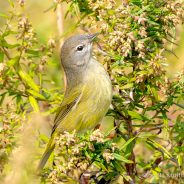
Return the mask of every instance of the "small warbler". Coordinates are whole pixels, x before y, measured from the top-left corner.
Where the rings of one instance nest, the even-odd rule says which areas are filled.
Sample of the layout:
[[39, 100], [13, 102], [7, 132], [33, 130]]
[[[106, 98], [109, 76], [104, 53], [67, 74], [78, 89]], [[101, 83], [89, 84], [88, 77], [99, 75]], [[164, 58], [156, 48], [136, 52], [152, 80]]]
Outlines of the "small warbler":
[[73, 36], [66, 40], [63, 45], [61, 49], [61, 61], [66, 77], [66, 89], [65, 93], [64, 98], [60, 106], [55, 118], [50, 140], [42, 157], [38, 166], [38, 170], [41, 170], [45, 165], [50, 155], [54, 149], [55, 145], [54, 138], [60, 134], [64, 131], [70, 132], [74, 130], [78, 132], [82, 132], [89, 129], [93, 129], [102, 119], [105, 115], [110, 105], [112, 97], [112, 88], [110, 79], [108, 74], [102, 65], [92, 57], [92, 43], [95, 38], [98, 34], [90, 34], [88, 35], [81, 35]]

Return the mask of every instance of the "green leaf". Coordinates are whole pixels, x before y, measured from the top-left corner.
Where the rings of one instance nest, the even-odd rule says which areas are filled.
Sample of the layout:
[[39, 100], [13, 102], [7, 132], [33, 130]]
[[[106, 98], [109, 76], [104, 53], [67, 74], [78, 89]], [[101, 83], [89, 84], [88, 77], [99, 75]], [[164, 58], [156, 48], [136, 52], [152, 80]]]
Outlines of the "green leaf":
[[[4, 38], [11, 34], [15, 35], [16, 34], [18, 33], [16, 31], [8, 30], [2, 34], [3, 39]], [[8, 43], [4, 40], [2, 40], [2, 41]], [[16, 44], [17, 46], [21, 44]]]
[[138, 137], [143, 139], [152, 138], [157, 136], [157, 134], [155, 134], [148, 132], [140, 132], [142, 133], [138, 134]]
[[19, 59], [19, 56], [15, 56], [17, 57], [10, 59], [12, 60], [7, 61], [7, 65], [10, 66], [14, 66], [18, 63]]
[[137, 71], [137, 75], [144, 75], [148, 74], [148, 71], [146, 70], [147, 71], [143, 70], [138, 72]]
[[2, 52], [0, 52], [0, 62], [3, 62], [4, 60], [4, 53]]
[[126, 174], [128, 173], [123, 173], [122, 175], [124, 179], [125, 177], [126, 181], [128, 181], [130, 183], [134, 183], [132, 178], [128, 175]]
[[129, 160], [121, 155], [114, 153], [113, 154], [114, 158], [120, 161], [127, 163], [133, 163], [133, 161]]
[[48, 143], [49, 142], [49, 138], [45, 135], [44, 134], [40, 134], [39, 137], [44, 143]]
[[14, 4], [12, 0], [8, 0], [9, 4], [13, 7], [14, 7]]
[[158, 172], [153, 169], [151, 169], [151, 172], [152, 174], [156, 180], [159, 180], [159, 176], [160, 177]]
[[114, 127], [112, 128], [105, 133], [105, 138], [107, 136], [117, 128], [118, 127]]
[[20, 76], [25, 83], [27, 85], [31, 88], [37, 92], [39, 92], [40, 87], [36, 84], [32, 78], [26, 73], [24, 71], [20, 70], [19, 73]]
[[27, 53], [32, 55], [36, 57], [40, 56], [40, 51], [38, 50], [32, 50], [30, 49], [26, 51]]
[[0, 99], [0, 107], [2, 105], [5, 98], [6, 92], [5, 92], [1, 94], [0, 95], [1, 98]]
[[121, 88], [122, 90], [132, 88], [134, 84], [135, 83], [128, 83], [128, 84], [121, 86]]
[[105, 167], [106, 166], [101, 163], [102, 162], [94, 161], [96, 162], [92, 162], [96, 165], [96, 167], [105, 171], [107, 171], [109, 170]]
[[0, 12], [0, 17], [7, 18], [9, 17], [5, 14]]
[[156, 142], [150, 139], [147, 140], [147, 141], [152, 144], [155, 146], [153, 147], [160, 148], [160, 150], [162, 150], [170, 159], [172, 157], [171, 153], [168, 152], [167, 149], [166, 150], [163, 146]]
[[177, 157], [178, 162], [179, 166], [182, 166], [183, 161], [183, 157], [180, 153]]
[[31, 96], [29, 96], [29, 100], [31, 105], [35, 112], [39, 112], [39, 107], [37, 102], [35, 98]]
[[122, 150], [128, 146], [136, 137], [132, 137], [134, 138], [129, 139], [126, 143], [121, 146], [120, 145], [120, 150]]
[[33, 90], [29, 89], [28, 88], [27, 92], [37, 98], [42, 99], [40, 100], [45, 100], [45, 97], [39, 93]]
[[149, 91], [153, 96], [156, 101], [159, 101], [160, 99], [157, 91], [155, 87], [151, 87], [150, 85], [147, 85], [147, 87]]
[[151, 91], [156, 101], [159, 101], [159, 96], [157, 90], [155, 88], [151, 87]]
[[154, 21], [152, 21], [148, 19], [147, 22], [152, 25], [159, 26], [160, 26], [160, 24]]
[[165, 112], [162, 112], [162, 116], [164, 124], [165, 127], [168, 128], [168, 118]]
[[112, 163], [116, 169], [116, 170], [120, 172], [121, 174], [125, 172], [122, 165], [119, 161], [115, 160], [112, 160]]
[[128, 113], [132, 118], [140, 120], [145, 120], [145, 117], [134, 111], [128, 111]]
[[[6, 48], [11, 48], [9, 49], [15, 48], [21, 45], [17, 43], [15, 44], [9, 44], [4, 38], [3, 41], [2, 39], [0, 43], [1, 45], [2, 46]], [[5, 32], [7, 33], [3, 34], [3, 36], [5, 36], [11, 32]]]

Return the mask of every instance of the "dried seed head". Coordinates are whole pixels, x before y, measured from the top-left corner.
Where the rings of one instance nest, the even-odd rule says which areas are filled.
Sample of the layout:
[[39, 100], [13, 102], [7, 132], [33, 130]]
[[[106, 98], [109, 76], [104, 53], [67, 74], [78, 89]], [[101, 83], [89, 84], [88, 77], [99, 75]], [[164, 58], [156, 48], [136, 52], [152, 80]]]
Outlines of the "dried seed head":
[[110, 150], [105, 150], [105, 153], [104, 151], [103, 156], [107, 163], [110, 163], [111, 160], [114, 160], [114, 158], [113, 154], [108, 151]]
[[98, 129], [96, 130], [92, 133], [90, 137], [90, 141], [95, 141], [101, 143], [105, 142], [104, 141], [104, 136], [102, 132]]

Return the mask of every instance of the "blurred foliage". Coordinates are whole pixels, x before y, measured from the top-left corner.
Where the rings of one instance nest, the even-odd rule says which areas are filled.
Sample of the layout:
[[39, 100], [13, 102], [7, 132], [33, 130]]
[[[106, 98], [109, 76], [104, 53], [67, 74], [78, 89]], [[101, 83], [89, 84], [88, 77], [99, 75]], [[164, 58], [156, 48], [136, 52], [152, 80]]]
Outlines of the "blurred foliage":
[[[167, 52], [174, 52], [167, 46], [176, 42], [177, 26], [183, 23], [183, 2], [171, 0], [168, 1], [160, 0], [147, 1], [133, 0], [128, 1], [100, 0], [55, 0], [51, 6], [47, 7], [47, 11], [55, 10], [65, 2], [67, 6], [66, 17], [76, 18], [77, 23], [63, 34], [64, 35], [78, 28], [88, 32], [101, 31], [95, 52], [96, 57], [104, 62], [112, 81], [114, 94], [112, 105], [107, 115], [114, 118], [114, 126], [112, 130], [103, 132], [97, 130], [80, 135], [73, 132], [65, 132], [56, 139], [57, 144], [55, 152], [50, 158], [50, 162], [41, 174], [41, 183], [85, 183], [87, 179], [91, 183], [166, 183], [172, 180], [173, 183], [181, 183], [184, 166], [183, 160], [184, 150], [183, 140], [184, 122], [183, 102], [184, 96], [184, 71], [180, 71], [176, 77], [172, 79], [167, 78], [166, 67], [168, 62], [165, 56]], [[24, 7], [25, 0], [9, 1], [11, 11], [0, 13], [4, 23], [0, 30], [0, 101], [1, 105], [0, 130], [0, 163], [1, 179], [9, 173], [3, 170], [9, 163], [9, 159], [12, 152], [18, 145], [17, 136], [22, 133], [22, 126], [27, 123], [30, 114], [37, 112], [47, 115], [54, 113], [62, 100], [63, 94], [56, 85], [52, 85], [52, 76], [47, 72], [52, 62], [57, 58], [54, 50], [58, 43], [54, 38], [40, 41], [29, 19], [22, 13], [18, 13], [19, 6]], [[39, 134], [37, 146], [43, 148], [48, 139], [45, 135]], [[181, 177], [170, 177], [169, 173], [179, 173]], [[44, 151], [40, 149], [40, 155]]]

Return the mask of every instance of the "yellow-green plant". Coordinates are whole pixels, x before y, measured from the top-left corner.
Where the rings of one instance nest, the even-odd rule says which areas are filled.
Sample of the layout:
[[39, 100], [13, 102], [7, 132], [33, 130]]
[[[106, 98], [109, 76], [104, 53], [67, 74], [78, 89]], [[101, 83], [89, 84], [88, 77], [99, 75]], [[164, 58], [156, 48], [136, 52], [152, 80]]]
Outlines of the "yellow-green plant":
[[[170, 51], [167, 45], [175, 43], [176, 38], [173, 32], [177, 33], [177, 26], [183, 23], [183, 2], [171, 0], [167, 1], [161, 0], [132, 0], [126, 1], [102, 0], [58, 0], [49, 8], [55, 10], [62, 2], [67, 2], [68, 10], [66, 16], [77, 16], [78, 20], [75, 26], [71, 27], [71, 31], [76, 28], [91, 32], [101, 31], [97, 45], [96, 56], [104, 62], [111, 77], [114, 91], [112, 106], [106, 114], [114, 118], [114, 128], [109, 132], [103, 133], [98, 130], [79, 135], [74, 132], [66, 132], [57, 139], [56, 151], [41, 176], [41, 183], [59, 183], [64, 181], [85, 183], [84, 179], [92, 183], [142, 183], [146, 182], [157, 183], [166, 183], [172, 179], [178, 183], [182, 181], [183, 160], [184, 118], [183, 108], [184, 88], [184, 78], [183, 71], [179, 71], [176, 78], [168, 78], [166, 70], [167, 63], [166, 54]], [[8, 14], [0, 14], [8, 22], [1, 28], [0, 41], [0, 95], [2, 124], [0, 134], [0, 139], [9, 141], [10, 145], [4, 144], [1, 140], [0, 146], [2, 147], [0, 156], [1, 168], [6, 164], [12, 150], [17, 143], [14, 137], [17, 132], [21, 132], [22, 116], [28, 116], [31, 111], [38, 111], [43, 104], [48, 104], [44, 110], [53, 113], [62, 98], [62, 93], [53, 87], [47, 88], [48, 80], [52, 81], [50, 76], [45, 76], [47, 68], [55, 46], [54, 40], [49, 40], [47, 46], [40, 44], [29, 20], [23, 15], [18, 15], [13, 11]], [[14, 110], [5, 107], [8, 98], [12, 98]], [[17, 121], [11, 119], [12, 113], [16, 113]], [[40, 143], [45, 141], [44, 136], [40, 136]], [[10, 26], [12, 20], [16, 26]], [[171, 173], [175, 173], [177, 177], [172, 177]], [[24, 1], [18, 1], [22, 6]], [[13, 38], [11, 43], [8, 38]], [[10, 130], [6, 131], [7, 125]], [[113, 131], [114, 137], [110, 136]]]

